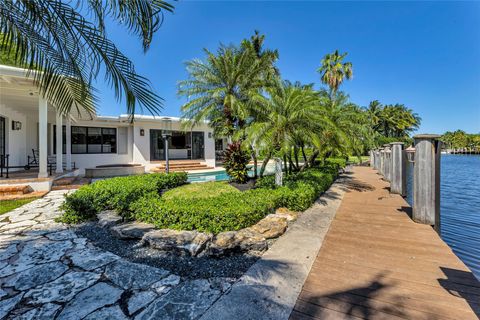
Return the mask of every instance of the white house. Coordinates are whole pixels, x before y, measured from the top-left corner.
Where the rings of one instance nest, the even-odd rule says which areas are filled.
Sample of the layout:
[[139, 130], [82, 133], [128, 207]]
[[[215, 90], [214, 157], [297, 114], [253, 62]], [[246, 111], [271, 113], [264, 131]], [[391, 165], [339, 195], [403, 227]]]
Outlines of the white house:
[[[136, 115], [134, 123], [130, 122], [127, 115], [112, 117], [108, 116], [80, 117], [73, 115], [67, 118], [57, 114], [55, 108], [38, 95], [38, 91], [23, 69], [0, 65], [0, 161], [3, 157], [3, 166], [6, 166], [5, 159], [8, 154], [8, 164], [10, 172], [21, 170], [35, 159], [38, 167], [38, 178], [49, 178], [49, 163], [64, 163], [56, 166], [55, 172], [57, 177], [65, 170], [71, 173], [74, 165], [77, 170], [73, 173], [82, 174], [88, 168], [104, 165], [121, 164], [144, 164], [146, 172], [157, 166], [165, 157], [163, 133], [169, 130], [169, 160], [197, 160], [211, 167], [215, 167], [216, 144], [213, 135], [213, 131], [205, 122], [186, 131], [181, 125], [180, 119], [173, 117]], [[224, 148], [221, 139], [217, 144], [217, 148]]]

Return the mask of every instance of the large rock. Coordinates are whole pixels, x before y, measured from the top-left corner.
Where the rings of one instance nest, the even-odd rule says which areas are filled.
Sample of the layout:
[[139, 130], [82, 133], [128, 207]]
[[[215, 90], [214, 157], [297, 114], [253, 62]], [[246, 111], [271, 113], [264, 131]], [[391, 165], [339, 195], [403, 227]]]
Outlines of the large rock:
[[258, 222], [258, 223], [251, 227], [252, 230], [262, 235], [264, 238], [269, 239], [278, 237], [286, 231], [287, 227], [287, 218], [272, 216], [268, 216], [263, 219]]
[[221, 256], [232, 252], [243, 251], [262, 251], [267, 249], [268, 245], [266, 239], [261, 235], [253, 230], [248, 228], [237, 231], [229, 231], [220, 233], [214, 237], [213, 241], [211, 242], [208, 250], [208, 254], [211, 255]]
[[282, 217], [287, 219], [287, 221], [295, 221], [298, 217], [298, 212], [293, 211], [288, 209], [288, 208], [281, 207], [281, 208], [276, 209], [275, 214], [272, 214], [268, 216], [273, 216]]
[[143, 242], [158, 250], [165, 251], [172, 251], [182, 253], [187, 253], [192, 256], [196, 256], [203, 250], [211, 239], [213, 235], [198, 232], [196, 231], [180, 231], [168, 229], [152, 230], [143, 236]]
[[145, 223], [139, 222], [129, 222], [125, 223], [112, 227], [111, 230], [113, 231], [114, 235], [121, 239], [142, 239], [145, 234], [155, 229], [153, 225]]
[[95, 285], [80, 293], [72, 301], [67, 304], [59, 315], [59, 319], [66, 320], [71, 320], [82, 319], [87, 315], [96, 310], [105, 306], [111, 305], [118, 301], [123, 291], [103, 282], [100, 282]]
[[108, 228], [112, 227], [122, 222], [123, 218], [117, 214], [114, 210], [106, 210], [108, 211], [103, 211], [101, 212], [97, 215], [98, 223], [101, 227]]
[[154, 283], [159, 281], [169, 275], [168, 271], [146, 265], [134, 263], [123, 260], [120, 260], [107, 266], [104, 275], [116, 285], [125, 289], [145, 289], [149, 287]]
[[142, 291], [134, 292], [134, 294], [129, 298], [127, 306], [128, 312], [130, 315], [145, 307], [146, 306], [156, 298], [157, 298], [157, 294], [155, 292], [148, 290], [150, 291]]

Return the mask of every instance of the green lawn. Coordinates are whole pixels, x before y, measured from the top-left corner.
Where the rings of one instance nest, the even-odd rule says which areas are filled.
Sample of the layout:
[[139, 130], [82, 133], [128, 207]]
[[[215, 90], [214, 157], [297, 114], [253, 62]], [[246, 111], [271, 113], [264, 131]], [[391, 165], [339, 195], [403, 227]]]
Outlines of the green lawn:
[[164, 193], [162, 196], [165, 200], [171, 200], [176, 198], [187, 199], [198, 199], [216, 197], [220, 194], [230, 192], [240, 192], [239, 190], [233, 187], [226, 182], [208, 182], [204, 183], [193, 183], [184, 185], [170, 190]]
[[9, 200], [4, 200], [0, 201], [0, 214], [3, 214], [21, 206], [30, 202], [37, 199], [38, 198], [27, 198], [29, 199]]
[[[358, 164], [359, 162], [359, 161], [358, 157], [354, 156], [349, 156], [348, 162], [349, 161], [351, 163]], [[361, 162], [364, 162], [369, 160], [369, 156], [361, 156]]]

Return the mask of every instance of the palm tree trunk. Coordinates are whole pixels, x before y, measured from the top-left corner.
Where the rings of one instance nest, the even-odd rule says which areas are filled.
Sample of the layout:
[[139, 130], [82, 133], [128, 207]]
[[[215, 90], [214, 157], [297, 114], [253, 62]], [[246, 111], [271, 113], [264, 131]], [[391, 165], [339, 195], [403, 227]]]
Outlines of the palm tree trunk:
[[256, 153], [253, 147], [253, 145], [249, 145], [249, 146], [251, 152], [251, 156], [253, 160], [254, 164], [253, 169], [254, 167], [254, 178], [256, 179], [258, 177], [257, 173], [258, 165], [258, 161]]
[[260, 169], [259, 178], [263, 177], [265, 169], [266, 169], [266, 165], [267, 165], [271, 157], [272, 153], [273, 152], [269, 152], [264, 160]]
[[286, 154], [283, 155], [284, 168], [284, 172], [288, 174], [287, 159]]
[[299, 166], [299, 160], [298, 147], [295, 146], [293, 150], [294, 154], [295, 164], [295, 170], [298, 170]]
[[304, 165], [308, 162], [306, 154], [304, 148], [303, 144], [301, 147], [301, 150], [304, 161]]

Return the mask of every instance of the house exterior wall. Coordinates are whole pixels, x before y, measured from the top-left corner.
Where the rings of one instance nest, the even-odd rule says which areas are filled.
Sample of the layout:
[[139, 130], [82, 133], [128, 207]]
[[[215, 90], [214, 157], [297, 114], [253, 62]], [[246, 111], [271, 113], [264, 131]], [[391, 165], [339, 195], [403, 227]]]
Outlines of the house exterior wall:
[[[27, 134], [26, 117], [21, 113], [17, 112], [13, 109], [8, 106], [4, 104], [0, 104], [0, 116], [5, 117], [5, 128], [6, 138], [5, 136], [6, 154], [10, 154], [9, 161], [9, 166], [24, 166], [27, 160], [26, 157], [26, 140]], [[23, 124], [21, 130], [12, 130], [12, 121], [19, 121]], [[19, 169], [12, 169], [12, 171], [17, 170], [21, 170]]]

